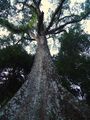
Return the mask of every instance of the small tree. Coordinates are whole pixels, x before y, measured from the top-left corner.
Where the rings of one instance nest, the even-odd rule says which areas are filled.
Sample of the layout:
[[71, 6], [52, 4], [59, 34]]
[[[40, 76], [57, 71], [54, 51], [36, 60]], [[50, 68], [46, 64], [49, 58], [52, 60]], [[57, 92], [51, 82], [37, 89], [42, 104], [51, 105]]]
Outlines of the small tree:
[[[81, 111], [76, 107], [75, 106], [77, 103], [70, 93], [60, 85], [60, 76], [57, 74], [56, 69], [52, 61], [52, 60], [47, 44], [47, 37], [51, 35], [51, 36], [56, 35], [64, 31], [66, 26], [73, 23], [79, 22], [84, 19], [89, 15], [90, 11], [89, 1], [87, 0], [83, 7], [84, 11], [79, 14], [78, 13], [80, 12], [71, 12], [70, 9], [69, 5], [69, 1], [65, 0], [61, 0], [59, 1], [55, 10], [52, 14], [49, 23], [45, 24], [44, 19], [44, 12], [40, 10], [42, 0], [33, 0], [31, 1], [27, 0], [23, 1], [25, 2], [16, 1], [21, 4], [23, 5], [22, 10], [27, 8], [31, 14], [29, 22], [28, 23], [26, 19], [26, 24], [20, 26], [16, 26], [8, 21], [8, 20], [1, 18], [0, 19], [0, 24], [5, 27], [10, 31], [14, 33], [25, 33], [30, 35], [30, 37], [36, 41], [38, 46], [37, 49], [33, 66], [27, 80], [22, 87], [17, 93], [14, 97], [7, 105], [3, 110], [0, 119], [5, 120], [3, 119], [10, 120], [10, 119], [15, 120], [62, 120], [60, 119], [67, 120], [71, 119], [74, 120], [80, 120], [89, 119], [90, 117], [87, 117], [90, 115], [84, 115], [88, 112], [84, 111], [83, 111], [80, 107]], [[64, 15], [66, 8], [69, 12], [69, 15]]]

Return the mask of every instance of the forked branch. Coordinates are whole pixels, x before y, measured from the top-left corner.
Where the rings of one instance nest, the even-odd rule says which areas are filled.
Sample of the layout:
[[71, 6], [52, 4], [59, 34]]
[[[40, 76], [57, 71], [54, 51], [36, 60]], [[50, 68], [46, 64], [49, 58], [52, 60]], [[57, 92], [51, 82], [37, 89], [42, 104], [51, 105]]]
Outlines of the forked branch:
[[[83, 19], [87, 19], [86, 18], [90, 13], [90, 11], [88, 11], [88, 12], [84, 14], [81, 16], [77, 15], [65, 16], [59, 20], [59, 22], [64, 19], [71, 18], [71, 19], [72, 20], [68, 21], [62, 25], [59, 26], [48, 31], [46, 31], [46, 34], [53, 34], [60, 33], [66, 26], [70, 24], [79, 22], [83, 20]], [[73, 19], [73, 17], [74, 17], [74, 18]]]
[[53, 14], [50, 22], [49, 25], [46, 30], [47, 32], [50, 28], [50, 26], [51, 28], [53, 24], [56, 16], [58, 13], [59, 11], [61, 13], [63, 5], [65, 1], [66, 0], [61, 0], [54, 13]]

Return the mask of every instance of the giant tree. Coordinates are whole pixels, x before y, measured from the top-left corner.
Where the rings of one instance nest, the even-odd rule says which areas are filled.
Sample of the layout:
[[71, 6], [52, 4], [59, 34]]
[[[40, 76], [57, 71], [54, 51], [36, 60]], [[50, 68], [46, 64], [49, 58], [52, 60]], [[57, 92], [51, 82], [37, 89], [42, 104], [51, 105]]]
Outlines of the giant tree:
[[28, 76], [27, 80], [16, 94], [11, 100], [2, 110], [0, 119], [3, 120], [55, 120], [85, 120], [90, 119], [88, 112], [86, 112], [86, 108], [84, 111], [83, 107], [78, 106], [77, 101], [66, 89], [61, 86], [60, 81], [61, 83], [60, 77], [57, 73], [57, 72], [52, 60], [47, 43], [47, 38], [52, 37], [56, 35], [58, 35], [62, 32], [64, 32], [66, 27], [71, 24], [78, 22], [79, 22], [87, 17], [90, 13], [89, 0], [86, 0], [85, 4], [83, 4], [79, 9], [83, 8], [83, 10], [75, 11], [71, 11], [69, 6], [70, 2], [69, 0], [60, 0], [57, 2], [57, 6], [51, 15], [50, 14], [51, 18], [47, 20], [47, 24], [44, 20], [44, 11], [41, 10], [41, 6], [42, 0], [26, 0], [22, 2], [18, 0], [15, 2], [23, 5], [22, 10], [25, 8], [29, 9], [31, 14], [29, 22], [25, 22], [25, 24], [19, 25], [17, 26], [11, 23], [7, 20], [2, 18], [0, 18], [0, 24], [5, 27], [10, 31], [13, 33], [20, 34], [29, 34], [30, 38], [33, 40], [37, 41], [37, 48], [34, 63], [31, 71], [29, 75]]

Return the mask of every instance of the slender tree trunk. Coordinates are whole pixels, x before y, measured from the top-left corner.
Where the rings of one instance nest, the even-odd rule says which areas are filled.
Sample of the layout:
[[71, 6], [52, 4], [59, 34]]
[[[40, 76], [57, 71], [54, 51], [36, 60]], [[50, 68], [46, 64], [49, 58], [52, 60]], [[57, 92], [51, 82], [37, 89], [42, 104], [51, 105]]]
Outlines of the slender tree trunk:
[[51, 55], [50, 55], [45, 36], [39, 36], [37, 40], [38, 44], [38, 48], [37, 49], [34, 63], [30, 74], [29, 75], [27, 80], [16, 94], [0, 113], [0, 120], [89, 120], [90, 118], [89, 116], [85, 115], [85, 113], [83, 109], [79, 109], [78, 107], [79, 107], [77, 100], [65, 89], [60, 85], [60, 76], [57, 75], [56, 69], [52, 61]]

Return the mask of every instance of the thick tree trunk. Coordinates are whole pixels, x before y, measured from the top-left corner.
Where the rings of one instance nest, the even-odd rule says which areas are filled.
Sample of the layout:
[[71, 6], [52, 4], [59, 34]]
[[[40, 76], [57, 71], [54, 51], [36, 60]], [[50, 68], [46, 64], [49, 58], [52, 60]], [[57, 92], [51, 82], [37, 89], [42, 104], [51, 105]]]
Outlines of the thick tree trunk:
[[60, 78], [57, 73], [54, 65], [51, 58], [47, 44], [46, 39], [44, 36], [40, 36], [37, 41], [38, 41], [38, 46], [36, 54], [34, 63], [30, 74], [29, 75], [27, 80], [16, 94], [0, 113], [0, 120], [90, 120], [90, 117], [88, 113], [79, 105], [78, 104], [77, 100], [65, 89], [60, 85]]

